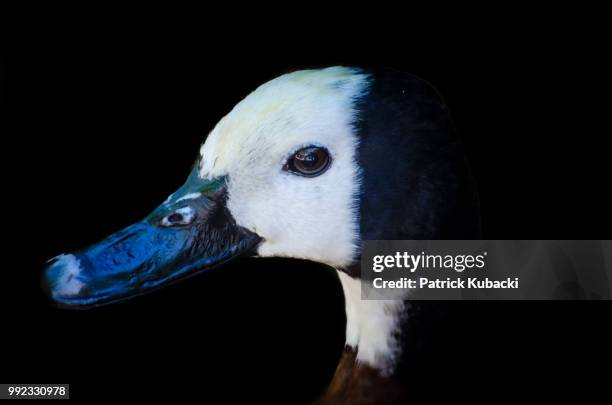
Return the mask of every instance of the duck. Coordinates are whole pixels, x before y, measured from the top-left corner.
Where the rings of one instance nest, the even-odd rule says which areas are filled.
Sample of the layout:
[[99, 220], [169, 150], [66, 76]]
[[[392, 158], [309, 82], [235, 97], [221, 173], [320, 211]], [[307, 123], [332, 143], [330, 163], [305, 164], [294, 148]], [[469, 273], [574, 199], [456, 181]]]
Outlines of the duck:
[[216, 124], [203, 143], [186, 182], [146, 218], [85, 249], [52, 258], [43, 274], [51, 297], [58, 305], [70, 308], [89, 308], [123, 301], [219, 267], [242, 256], [299, 258], [324, 264], [337, 274], [344, 294], [346, 317], [346, 344], [332, 379], [318, 402], [322, 403], [397, 403], [405, 399], [406, 390], [396, 376], [410, 349], [407, 339], [415, 314], [428, 305], [410, 301], [404, 296], [387, 300], [364, 300], [361, 296], [360, 260], [363, 241], [376, 240], [479, 239], [481, 233], [478, 195], [474, 177], [444, 99], [430, 83], [412, 74], [390, 69], [335, 66], [287, 73], [265, 83], [249, 94]]

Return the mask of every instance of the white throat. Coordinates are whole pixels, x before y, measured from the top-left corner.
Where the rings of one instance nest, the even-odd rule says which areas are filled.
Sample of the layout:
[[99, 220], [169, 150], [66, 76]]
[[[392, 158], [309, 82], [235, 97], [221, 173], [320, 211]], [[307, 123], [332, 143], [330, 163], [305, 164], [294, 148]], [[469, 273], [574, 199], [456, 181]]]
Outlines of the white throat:
[[358, 278], [353, 278], [341, 271], [337, 271], [343, 288], [345, 299], [347, 323], [346, 330], [346, 344], [357, 352], [357, 360], [378, 369], [384, 374], [391, 374], [401, 354], [400, 337], [400, 325], [405, 306], [403, 300], [364, 300], [361, 296], [361, 285], [362, 281]]

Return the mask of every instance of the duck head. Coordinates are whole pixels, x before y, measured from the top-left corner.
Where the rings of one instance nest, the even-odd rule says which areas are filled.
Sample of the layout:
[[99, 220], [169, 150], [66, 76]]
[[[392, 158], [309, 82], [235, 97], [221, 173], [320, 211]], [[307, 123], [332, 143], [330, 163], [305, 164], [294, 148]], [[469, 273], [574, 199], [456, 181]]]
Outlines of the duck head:
[[362, 307], [353, 286], [357, 282], [361, 240], [375, 239], [456, 239], [478, 237], [478, 204], [472, 180], [462, 149], [454, 135], [448, 112], [440, 96], [425, 81], [404, 73], [334, 67], [325, 69], [300, 71], [284, 75], [262, 85], [242, 101], [215, 126], [200, 149], [200, 155], [186, 183], [145, 219], [88, 248], [54, 258], [45, 273], [53, 299], [64, 305], [78, 307], [106, 304], [144, 293], [177, 280], [214, 268], [242, 255], [292, 257], [324, 263], [339, 270], [347, 301], [347, 343], [361, 348], [363, 359], [375, 363], [382, 352], [391, 349], [387, 337], [371, 337], [373, 350], [367, 353], [367, 325], [354, 314], [373, 311]]

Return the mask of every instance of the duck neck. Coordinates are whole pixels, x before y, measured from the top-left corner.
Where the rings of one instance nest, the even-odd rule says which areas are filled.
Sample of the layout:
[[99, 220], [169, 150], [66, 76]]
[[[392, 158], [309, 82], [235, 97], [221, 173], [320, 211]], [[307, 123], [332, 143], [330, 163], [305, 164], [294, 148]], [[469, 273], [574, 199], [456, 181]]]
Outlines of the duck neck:
[[344, 291], [347, 323], [346, 330], [346, 344], [332, 380], [321, 402], [326, 403], [393, 403], [401, 398], [402, 393], [401, 386], [394, 378], [394, 373], [401, 356], [401, 328], [405, 306], [403, 300], [365, 300], [361, 298], [362, 280], [339, 271], [339, 277]]
[[401, 355], [401, 328], [405, 306], [402, 296], [394, 300], [386, 300], [362, 299], [362, 280], [339, 271], [339, 277], [344, 291], [347, 322], [346, 329], [346, 346], [356, 352], [356, 361], [370, 366], [380, 371], [381, 374], [387, 376], [392, 375]]

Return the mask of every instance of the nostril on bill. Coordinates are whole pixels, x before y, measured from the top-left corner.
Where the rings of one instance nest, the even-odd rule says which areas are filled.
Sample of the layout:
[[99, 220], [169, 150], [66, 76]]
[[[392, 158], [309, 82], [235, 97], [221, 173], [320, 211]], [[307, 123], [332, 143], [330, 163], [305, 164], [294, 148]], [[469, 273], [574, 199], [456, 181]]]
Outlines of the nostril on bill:
[[75, 256], [71, 254], [64, 254], [50, 260], [50, 264], [46, 271], [46, 278], [52, 296], [67, 297], [77, 296], [85, 285], [79, 277], [82, 271], [80, 260]]
[[179, 213], [174, 213], [169, 216], [168, 217], [168, 221], [171, 223], [179, 223], [183, 221], [183, 215]]

